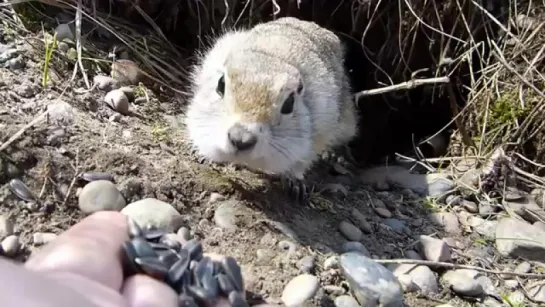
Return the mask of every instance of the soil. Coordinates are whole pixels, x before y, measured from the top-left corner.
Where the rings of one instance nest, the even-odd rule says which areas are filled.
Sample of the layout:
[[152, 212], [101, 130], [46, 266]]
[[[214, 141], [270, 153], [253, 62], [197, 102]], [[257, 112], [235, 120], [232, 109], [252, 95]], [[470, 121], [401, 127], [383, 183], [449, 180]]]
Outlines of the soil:
[[[141, 117], [121, 116], [101, 102], [106, 93], [97, 89], [78, 95], [73, 89], [85, 87], [80, 73], [71, 84], [72, 66], [57, 60], [52, 65], [52, 79], [46, 88], [41, 87], [43, 54], [28, 43], [41, 38], [40, 34], [3, 42], [20, 50], [25, 66], [21, 69], [0, 68], [0, 141], [5, 142], [50, 106], [51, 115], [29, 128], [0, 154], [0, 213], [13, 219], [24, 249], [17, 259], [23, 262], [38, 246], [33, 245], [32, 234], [38, 232], [60, 233], [84, 217], [78, 208], [77, 192], [85, 182], [74, 179], [78, 173], [97, 171], [111, 173], [128, 203], [150, 196], [172, 204], [187, 220], [196, 236], [202, 238], [205, 250], [234, 256], [242, 264], [248, 290], [270, 302], [278, 302], [284, 287], [291, 278], [299, 274], [298, 262], [305, 255], [315, 255], [317, 265], [315, 274], [321, 278], [322, 285], [343, 285], [343, 277], [323, 270], [324, 260], [334, 253], [339, 253], [345, 240], [338, 230], [341, 220], [351, 220], [351, 209], [356, 208], [366, 216], [372, 228], [362, 241], [375, 258], [403, 258], [406, 251], [414, 248], [419, 235], [437, 233], [440, 238], [443, 232], [426, 218], [430, 212], [416, 195], [393, 188], [382, 192], [359, 183], [357, 171], [341, 175], [328, 164], [319, 164], [308, 179], [326, 191], [313, 193], [313, 206], [297, 205], [285, 196], [278, 182], [240, 167], [225, 165], [202, 164], [191, 153], [183, 128], [184, 101], [176, 96], [139, 87], [138, 96], [150, 99], [134, 106]], [[212, 192], [241, 202], [239, 230], [232, 232], [220, 229], [214, 225], [213, 213], [218, 204], [209, 201]], [[399, 234], [386, 226], [373, 208], [375, 199], [382, 200], [395, 217], [407, 222], [410, 231]], [[9, 181], [13, 178], [21, 179], [40, 200], [34, 205], [17, 198], [9, 189]], [[449, 293], [433, 298], [406, 293], [407, 306], [433, 306], [450, 299]], [[333, 306], [325, 294], [319, 294], [308, 306]], [[285, 240], [297, 243], [296, 253], [281, 250], [278, 243]], [[270, 262], [257, 256], [258, 249], [272, 251]]]

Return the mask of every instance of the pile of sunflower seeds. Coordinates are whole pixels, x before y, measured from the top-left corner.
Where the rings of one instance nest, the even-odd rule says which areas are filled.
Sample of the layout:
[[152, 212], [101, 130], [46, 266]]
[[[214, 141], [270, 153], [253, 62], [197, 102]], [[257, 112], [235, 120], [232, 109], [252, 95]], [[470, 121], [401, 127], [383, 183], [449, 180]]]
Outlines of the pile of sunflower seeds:
[[223, 258], [220, 262], [204, 256], [201, 242], [194, 238], [183, 244], [166, 236], [166, 232], [153, 227], [141, 227], [129, 218], [129, 233], [130, 239], [123, 244], [124, 256], [124, 273], [126, 277], [136, 274], [144, 274], [166, 283], [179, 294], [179, 306], [187, 307], [208, 306], [213, 305], [218, 298], [225, 296], [233, 307], [249, 306], [244, 296], [244, 284], [240, 267], [234, 258], [229, 256]]

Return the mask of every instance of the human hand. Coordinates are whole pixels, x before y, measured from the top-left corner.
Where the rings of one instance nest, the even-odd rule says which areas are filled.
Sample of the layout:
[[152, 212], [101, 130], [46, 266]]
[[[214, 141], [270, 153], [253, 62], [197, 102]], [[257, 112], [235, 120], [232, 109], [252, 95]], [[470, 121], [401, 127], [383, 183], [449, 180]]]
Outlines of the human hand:
[[[8, 260], [0, 259], [0, 291], [2, 299], [2, 306], [40, 306], [71, 307], [78, 306], [123, 307], [175, 307], [179, 306], [178, 295], [166, 284], [147, 276], [138, 274], [123, 280], [122, 261], [122, 243], [128, 239], [127, 218], [119, 212], [105, 211], [90, 215], [63, 233], [56, 239], [31, 256], [24, 266], [16, 264]], [[214, 307], [229, 307], [227, 300], [221, 300]]]

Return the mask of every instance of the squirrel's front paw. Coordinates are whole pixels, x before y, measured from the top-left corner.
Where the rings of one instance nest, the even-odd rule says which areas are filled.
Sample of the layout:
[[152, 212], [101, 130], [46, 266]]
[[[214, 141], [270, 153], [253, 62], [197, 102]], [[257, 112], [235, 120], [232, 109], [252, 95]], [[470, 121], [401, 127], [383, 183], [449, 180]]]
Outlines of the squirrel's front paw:
[[304, 179], [299, 179], [293, 176], [282, 176], [281, 179], [282, 184], [285, 191], [290, 198], [292, 198], [301, 204], [308, 204], [310, 196], [309, 188]]

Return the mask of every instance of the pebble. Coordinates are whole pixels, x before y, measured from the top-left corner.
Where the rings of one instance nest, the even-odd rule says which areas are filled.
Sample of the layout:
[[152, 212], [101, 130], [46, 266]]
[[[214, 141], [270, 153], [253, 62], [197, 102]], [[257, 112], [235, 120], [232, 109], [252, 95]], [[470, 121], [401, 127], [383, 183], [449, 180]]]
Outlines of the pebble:
[[313, 256], [308, 255], [310, 256], [305, 256], [301, 259], [299, 260], [298, 265], [299, 268], [302, 273], [310, 273], [314, 270], [316, 263], [316, 258]]
[[108, 92], [104, 98], [104, 102], [114, 110], [120, 113], [120, 114], [127, 115], [129, 114], [129, 108], [130, 106], [128, 98], [124, 93], [124, 92], [118, 89], [114, 89], [114, 90]]
[[480, 203], [478, 211], [480, 216], [487, 218], [495, 214], [496, 212], [496, 207], [490, 204], [486, 203]]
[[191, 238], [190, 230], [186, 227], [180, 227], [177, 232], [177, 235], [178, 237], [181, 241], [181, 243], [184, 243], [190, 240]]
[[360, 307], [360, 306], [356, 300], [352, 297], [348, 295], [343, 295], [336, 298], [335, 297], [334, 303], [336, 307]]
[[413, 281], [411, 276], [407, 274], [402, 274], [398, 276], [397, 277], [397, 278], [404, 292], [413, 292], [418, 291], [419, 288], [418, 287]]
[[343, 244], [343, 248], [342, 248], [344, 253], [353, 252], [358, 252], [362, 254], [367, 257], [370, 257], [370, 254], [366, 247], [361, 243], [356, 241], [350, 241], [352, 242], [347, 242]]
[[341, 255], [339, 259], [339, 265], [342, 273], [348, 282], [351, 289], [359, 302], [361, 306], [378, 306], [399, 307], [403, 306], [403, 292], [401, 286], [392, 272], [380, 264], [365, 256], [359, 253], [349, 252]]
[[419, 253], [413, 250], [407, 250], [405, 253], [405, 255], [408, 259], [419, 260], [423, 260]]
[[89, 214], [100, 211], [121, 211], [126, 205], [126, 201], [121, 193], [111, 181], [105, 180], [96, 180], [88, 183], [82, 190], [78, 197], [78, 204], [81, 211], [87, 214]]
[[325, 260], [323, 265], [325, 270], [335, 269], [338, 268], [339, 262], [338, 256], [330, 256]]
[[407, 227], [405, 222], [397, 219], [392, 218], [388, 218], [383, 221], [383, 225], [384, 224], [391, 228], [394, 232], [402, 234], [403, 233], [410, 234], [410, 229]]
[[348, 240], [353, 241], [359, 241], [362, 239], [363, 235], [362, 231], [358, 228], [352, 224], [346, 221], [342, 221], [339, 226], [340, 231]]
[[272, 251], [268, 249], [257, 249], [256, 252], [256, 263], [260, 264], [261, 265], [270, 265], [275, 257], [275, 253]]
[[531, 271], [531, 264], [528, 262], [521, 262], [521, 263], [517, 265], [517, 266], [514, 270], [515, 273], [522, 274], [527, 273]]
[[497, 223], [499, 223], [495, 220], [486, 220], [481, 218], [477, 216], [472, 216], [468, 218], [468, 224], [472, 227], [474, 231], [483, 236], [487, 238], [491, 238], [491, 239], [495, 237], [495, 232], [497, 227]]
[[506, 257], [520, 257], [528, 260], [541, 261], [541, 262], [545, 261], [545, 232], [523, 221], [512, 218], [503, 218], [498, 222], [495, 233], [496, 243], [496, 247], [499, 253]]
[[373, 210], [381, 217], [386, 218], [390, 218], [392, 217], [392, 213], [387, 209], [385, 208], [377, 207]]
[[513, 306], [523, 306], [523, 305], [525, 301], [525, 296], [523, 292], [521, 291], [515, 291], [510, 293], [509, 293], [508, 297], [510, 305]]
[[421, 235], [419, 242], [422, 253], [425, 259], [432, 261], [441, 262], [449, 262], [451, 259], [451, 252], [449, 246], [442, 240], [436, 238], [430, 237], [432, 236]]
[[64, 23], [58, 25], [55, 30], [56, 36], [56, 40], [60, 42], [66, 39], [70, 40], [75, 41], [75, 38], [74, 33], [69, 25]]
[[363, 232], [367, 233], [371, 233], [372, 229], [371, 225], [367, 220], [363, 214], [357, 209], [353, 208], [351, 212], [351, 214], [357, 225]]
[[19, 56], [18, 56], [7, 61], [6, 60], [5, 67], [14, 70], [21, 69], [25, 67], [25, 63], [24, 60], [20, 54]]
[[228, 200], [224, 201], [221, 201], [218, 207], [215, 209], [213, 218], [216, 225], [226, 230], [233, 231], [238, 228], [239, 221], [243, 220], [245, 216], [250, 216], [252, 213], [244, 204], [237, 200]]
[[98, 89], [109, 92], [115, 89], [118, 89], [119, 87], [118, 81], [108, 76], [102, 75], [96, 75], [93, 79], [93, 81], [96, 85]]
[[543, 285], [537, 285], [533, 287], [532, 286], [529, 290], [528, 288], [528, 293], [532, 298], [534, 300], [538, 303], [545, 303], [545, 286]]
[[172, 205], [154, 198], [147, 198], [131, 203], [120, 211], [131, 218], [139, 225], [150, 225], [162, 229], [166, 229], [168, 232], [178, 228], [180, 226], [175, 224], [180, 222], [181, 215]]
[[461, 233], [460, 224], [457, 215], [451, 212], [437, 212], [429, 214], [429, 219], [438, 226], [442, 226], [445, 231], [450, 234], [456, 234]]
[[33, 243], [37, 245], [41, 245], [46, 244], [56, 239], [57, 238], [57, 234], [52, 233], [38, 232], [33, 234]]
[[467, 211], [471, 213], [476, 213], [479, 211], [479, 207], [478, 206], [475, 202], [464, 200], [463, 200], [461, 204], [462, 207]]
[[2, 250], [3, 250], [5, 255], [9, 257], [13, 257], [14, 256], [19, 252], [21, 244], [20, 245], [19, 237], [15, 235], [10, 235], [3, 239], [1, 243]]
[[225, 196], [219, 193], [214, 192], [212, 193], [211, 193], [209, 197], [208, 204], [212, 204], [216, 203], [220, 201], [224, 201], [226, 198]]
[[484, 290], [482, 286], [478, 281], [471, 277], [471, 273], [467, 270], [461, 269], [459, 270], [454, 270], [446, 272], [442, 277], [442, 279], [445, 283], [447, 287], [458, 294], [465, 296], [474, 297], [478, 297], [484, 294]]
[[411, 278], [413, 283], [417, 285], [420, 290], [424, 293], [439, 293], [439, 288], [436, 277], [433, 272], [429, 267], [425, 266], [418, 266], [411, 270], [408, 274]]
[[310, 299], [315, 295], [319, 288], [319, 281], [317, 277], [309, 274], [301, 274], [288, 282], [283, 291], [281, 298], [283, 303], [288, 307], [298, 307], [306, 301]]
[[67, 52], [70, 48], [69, 44], [65, 42], [59, 42], [57, 45], [57, 47], [60, 51], [65, 52]]
[[0, 215], [0, 240], [2, 240], [8, 236], [12, 235], [14, 231], [14, 226], [12, 220], [8, 217], [4, 215]]
[[331, 285], [327, 285], [323, 287], [323, 289], [326, 293], [335, 297], [345, 294], [346, 294], [346, 290], [343, 287], [339, 286]]

